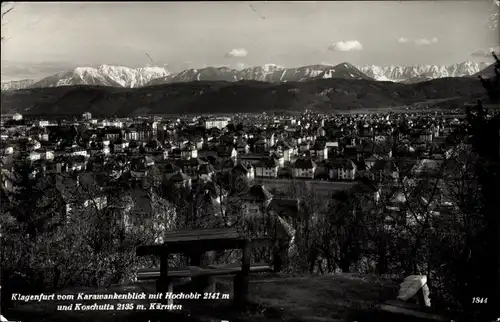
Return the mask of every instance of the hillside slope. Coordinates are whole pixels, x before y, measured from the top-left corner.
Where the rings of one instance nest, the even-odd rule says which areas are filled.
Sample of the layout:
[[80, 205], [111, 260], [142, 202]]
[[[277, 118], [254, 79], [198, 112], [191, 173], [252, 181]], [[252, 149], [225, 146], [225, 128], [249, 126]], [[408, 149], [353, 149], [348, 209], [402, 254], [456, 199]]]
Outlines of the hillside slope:
[[97, 116], [150, 114], [207, 113], [234, 113], [239, 112], [258, 113], [266, 111], [288, 110], [299, 111], [310, 109], [321, 111], [329, 111], [343, 109], [365, 109], [403, 105], [430, 100], [457, 97], [469, 99], [484, 95], [484, 90], [479, 82], [473, 78], [445, 78], [414, 84], [406, 84], [365, 80], [321, 79], [306, 82], [284, 83], [278, 84], [253, 81], [225, 82], [195, 82], [168, 84], [139, 88], [121, 88], [90, 86], [70, 86], [51, 88], [26, 89], [1, 93], [1, 113], [12, 113], [17, 112], [28, 115], [80, 115], [84, 112], [88, 111]]

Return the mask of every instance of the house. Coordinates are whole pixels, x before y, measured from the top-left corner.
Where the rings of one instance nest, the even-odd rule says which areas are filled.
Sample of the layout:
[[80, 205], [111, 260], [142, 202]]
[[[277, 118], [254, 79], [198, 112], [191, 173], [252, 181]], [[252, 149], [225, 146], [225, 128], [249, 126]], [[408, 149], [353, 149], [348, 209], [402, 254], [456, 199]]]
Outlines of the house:
[[241, 139], [238, 139], [235, 146], [238, 153], [239, 154], [248, 154], [250, 151], [250, 147], [245, 140]]
[[14, 154], [14, 149], [13, 145], [8, 144], [4, 142], [0, 142], [0, 155], [10, 155]]
[[148, 168], [144, 163], [139, 161], [140, 160], [133, 160], [136, 162], [132, 162], [130, 170], [130, 176], [132, 180], [139, 180], [145, 178], [148, 172]]
[[374, 136], [374, 139], [375, 143], [381, 143], [387, 141], [388, 137], [387, 135], [383, 134], [378, 134]]
[[143, 231], [148, 226], [151, 230], [157, 244], [163, 242], [164, 231], [173, 230], [177, 215], [176, 209], [166, 200], [154, 193], [147, 192], [143, 189], [136, 187], [131, 190], [130, 196], [124, 197], [116, 204], [121, 204], [121, 209], [119, 209], [119, 221], [127, 231], [132, 231], [137, 230], [137, 232]]
[[279, 165], [279, 161], [277, 160], [273, 157], [270, 156], [268, 157], [261, 158], [259, 162], [258, 162], [254, 165], [255, 169], [255, 176], [257, 177], [261, 177], [276, 178], [278, 174]]
[[254, 143], [254, 152], [257, 153], [264, 153], [268, 150], [268, 146], [265, 137], [261, 136], [260, 135]]
[[433, 136], [433, 134], [431, 130], [422, 130], [419, 135], [419, 139], [424, 142], [428, 143], [432, 142]]
[[196, 188], [198, 195], [208, 199], [210, 204], [216, 204], [219, 208], [221, 204], [228, 196], [228, 192], [218, 185], [212, 181], [202, 181]]
[[267, 147], [270, 147], [275, 145], [275, 135], [273, 131], [269, 131], [265, 133], [265, 139]]
[[17, 113], [16, 113], [12, 116], [12, 120], [17, 121], [19, 121], [23, 119], [23, 116], [21, 114]]
[[321, 161], [328, 159], [328, 151], [327, 146], [318, 142], [310, 149], [310, 153], [313, 158], [314, 156], [316, 160]]
[[65, 204], [66, 218], [70, 218], [73, 214], [84, 211], [88, 208], [91, 207], [98, 211], [104, 209], [108, 203], [108, 199], [94, 175], [88, 173], [84, 173], [79, 175], [59, 175], [55, 177], [55, 186], [60, 192]]
[[219, 144], [224, 145], [231, 145], [231, 146], [235, 144], [236, 142], [236, 138], [232, 135], [225, 134], [221, 136], [220, 136], [219, 140]]
[[203, 144], [204, 142], [202, 137], [198, 137], [194, 139], [193, 142], [197, 150], [199, 150], [203, 149]]
[[355, 179], [357, 170], [357, 168], [353, 161], [349, 159], [334, 159], [330, 164], [329, 176], [331, 180], [347, 180], [351, 181]]
[[40, 153], [35, 151], [30, 151], [32, 152], [26, 152], [26, 159], [30, 161], [34, 161], [39, 160], [41, 159], [41, 155]]
[[178, 166], [168, 161], [166, 162], [157, 163], [158, 168], [159, 172], [163, 174], [163, 178], [167, 181], [174, 175], [182, 172], [182, 169]]
[[298, 178], [307, 178], [314, 179], [315, 171], [317, 167], [316, 163], [311, 159], [309, 158], [299, 158], [294, 162], [292, 172], [293, 177]]
[[161, 144], [158, 140], [154, 139], [152, 140], [151, 140], [145, 145], [144, 146], [144, 150], [148, 153], [152, 153], [154, 152], [163, 150], [163, 148]]
[[211, 164], [206, 163], [201, 165], [200, 165], [197, 171], [197, 174], [200, 178], [201, 179], [205, 181], [210, 181], [214, 179], [215, 177], [216, 172], [214, 168]]
[[139, 140], [139, 133], [133, 129], [128, 129], [124, 131], [124, 137], [125, 139], [130, 141], [135, 140]]
[[[104, 137], [105, 139], [111, 141], [109, 142], [114, 142], [119, 139], [121, 135], [121, 131], [118, 129], [110, 129], [105, 131]], [[138, 137], [137, 139], [139, 139]]]
[[211, 118], [206, 120], [204, 125], [206, 129], [210, 129], [214, 128], [221, 129], [225, 128], [229, 123], [231, 119], [227, 117], [220, 117], [216, 118]]
[[295, 126], [297, 124], [297, 120], [295, 118], [291, 117], [287, 117], [280, 120], [280, 122], [281, 124], [289, 126]]
[[329, 157], [336, 156], [337, 156], [341, 153], [341, 149], [338, 141], [327, 141], [325, 144], [325, 145], [329, 152]]
[[235, 160], [237, 158], [238, 154], [237, 150], [231, 145], [220, 145], [215, 148], [215, 149], [217, 153], [217, 156], [221, 158], [230, 158]]
[[87, 162], [84, 156], [74, 156], [72, 157], [68, 157], [67, 162], [67, 170], [68, 172], [75, 171], [84, 171], [86, 168]]
[[192, 178], [189, 176], [181, 172], [178, 172], [170, 176], [169, 180], [174, 186], [179, 188], [182, 187], [190, 189], [192, 184]]
[[363, 140], [360, 144], [356, 146], [357, 160], [361, 160], [366, 159], [372, 156], [374, 156], [379, 159], [384, 158], [392, 158], [392, 151], [389, 145], [381, 143], [377, 144], [370, 140]]
[[297, 153], [298, 152], [289, 145], [289, 144], [284, 141], [281, 140], [277, 142], [275, 146], [275, 150], [279, 152], [283, 156], [284, 162], [291, 162], [291, 160]]
[[294, 134], [288, 138], [288, 140], [292, 146], [296, 146], [295, 147], [302, 143], [303, 139], [300, 135]]
[[208, 163], [204, 161], [199, 158], [192, 158], [188, 160], [182, 160], [183, 171], [187, 174], [193, 176], [197, 175], [199, 168], [203, 165], [207, 164]]
[[247, 163], [238, 163], [231, 171], [233, 177], [242, 176], [249, 180], [253, 180], [255, 177], [255, 173], [254, 168], [251, 164]]
[[115, 143], [114, 142], [113, 151], [115, 153], [123, 153], [127, 149], [129, 145], [129, 141], [122, 139], [117, 139]]
[[180, 152], [181, 156], [182, 159], [186, 160], [199, 157], [198, 156], [198, 151], [195, 146], [194, 144], [188, 144], [183, 148], [182, 148]]
[[275, 152], [271, 152], [270, 155], [270, 157], [272, 157], [278, 161], [279, 168], [280, 167], [284, 167], [284, 158], [282, 154], [280, 153]]
[[305, 152], [309, 151], [310, 147], [310, 146], [309, 142], [304, 141], [299, 144], [299, 152]]
[[88, 155], [88, 154], [85, 148], [75, 145], [73, 145], [73, 146], [67, 149], [67, 155], [70, 156], [80, 156], [87, 157]]
[[373, 175], [373, 179], [378, 182], [383, 181], [388, 181], [397, 182], [399, 178], [399, 173], [398, 168], [394, 161], [390, 160], [377, 160], [371, 168], [370, 171]]
[[43, 148], [41, 148], [34, 151], [40, 154], [40, 159], [45, 160], [53, 160], [55, 155], [54, 151], [49, 149]]
[[376, 157], [372, 156], [369, 157], [364, 160], [364, 161], [366, 168], [366, 170], [368, 170], [372, 168], [375, 163], [378, 159]]

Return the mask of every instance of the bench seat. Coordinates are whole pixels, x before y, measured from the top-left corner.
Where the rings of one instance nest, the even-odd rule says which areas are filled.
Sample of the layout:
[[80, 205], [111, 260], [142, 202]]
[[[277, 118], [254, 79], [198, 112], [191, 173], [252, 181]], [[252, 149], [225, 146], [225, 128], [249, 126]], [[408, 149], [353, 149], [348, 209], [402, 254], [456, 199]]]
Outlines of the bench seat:
[[[214, 272], [217, 275], [226, 275], [235, 274], [242, 271], [241, 263], [232, 263], [230, 264], [209, 265], [210, 272]], [[250, 265], [249, 272], [253, 273], [262, 272], [271, 272], [275, 269], [273, 266], [267, 263], [255, 263]]]
[[[227, 275], [232, 275], [242, 271], [241, 263], [235, 263], [231, 264], [211, 265], [205, 267], [190, 266], [181, 268], [172, 268], [168, 270], [168, 277], [176, 278], [206, 276]], [[160, 278], [160, 268], [145, 268], [143, 269], [139, 269], [137, 273], [137, 280], [155, 280]], [[273, 272], [273, 267], [266, 263], [256, 263], [250, 265], [250, 273], [263, 272]]]
[[[154, 280], [159, 279], [160, 275], [160, 268], [142, 268], [144, 269], [139, 269], [137, 273], [137, 280]], [[193, 270], [192, 270], [187, 267], [183, 267], [185, 268], [173, 268], [169, 269], [168, 274], [169, 277], [177, 278], [190, 277], [194, 276], [193, 274]]]

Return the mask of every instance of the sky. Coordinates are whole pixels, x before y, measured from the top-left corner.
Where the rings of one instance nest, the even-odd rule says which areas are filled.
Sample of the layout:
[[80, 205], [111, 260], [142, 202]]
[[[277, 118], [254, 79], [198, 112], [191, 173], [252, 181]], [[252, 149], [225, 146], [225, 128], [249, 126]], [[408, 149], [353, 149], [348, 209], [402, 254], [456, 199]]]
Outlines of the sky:
[[477, 61], [493, 61], [488, 52], [500, 45], [500, 33], [488, 26], [488, 18], [499, 8], [490, 0], [468, 1], [377, 1], [215, 2], [16, 2], [2, 6], [2, 12], [11, 5], [15, 8], [2, 18], [1, 82], [28, 78], [37, 79], [77, 67], [96, 67], [103, 64], [126, 66], [135, 68], [153, 65], [164, 67], [171, 72], [178, 72], [185, 69], [212, 66], [228, 66], [234, 68], [243, 68], [271, 63], [291, 67], [325, 63], [332, 64], [347, 62], [356, 65], [404, 65], [427, 64], [446, 65], [470, 60]]

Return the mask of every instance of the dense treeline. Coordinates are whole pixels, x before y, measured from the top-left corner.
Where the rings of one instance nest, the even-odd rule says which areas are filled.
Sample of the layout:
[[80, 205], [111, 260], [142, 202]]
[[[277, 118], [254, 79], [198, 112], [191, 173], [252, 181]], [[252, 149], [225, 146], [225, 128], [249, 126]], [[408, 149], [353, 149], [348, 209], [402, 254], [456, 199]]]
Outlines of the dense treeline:
[[328, 79], [318, 80], [302, 83], [285, 83], [279, 84], [244, 81], [236, 83], [224, 82], [196, 82], [171, 84], [132, 89], [92, 86], [68, 86], [49, 88], [28, 89], [1, 93], [1, 109], [4, 114], [18, 112], [24, 115], [81, 115], [84, 111], [100, 117], [117, 115], [122, 116], [156, 114], [175, 114], [190, 113], [194, 114], [213, 113], [255, 113], [277, 111], [302, 111], [306, 109], [323, 111], [382, 108], [405, 105], [420, 102], [434, 104], [433, 100], [461, 98], [469, 99], [484, 96], [484, 91], [479, 83], [471, 77], [438, 79], [416, 84], [407, 84], [361, 80]]

